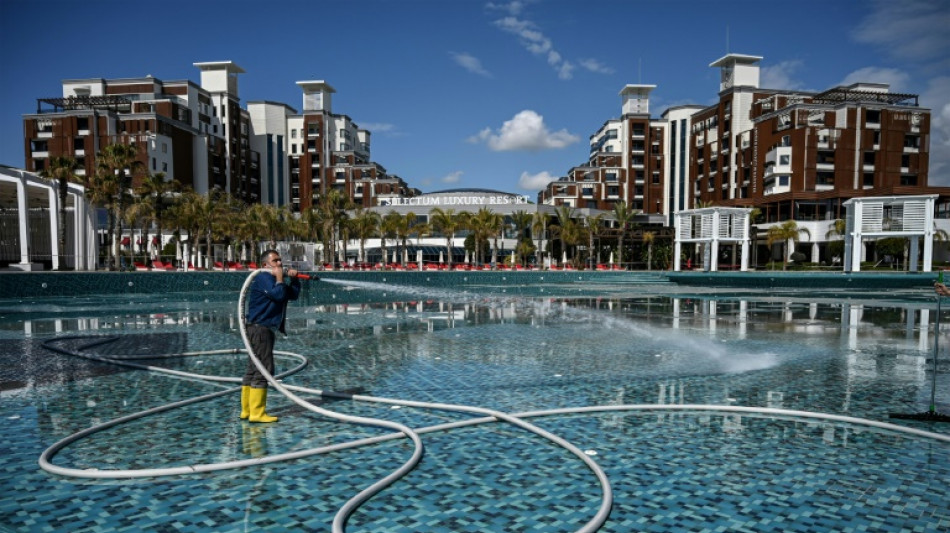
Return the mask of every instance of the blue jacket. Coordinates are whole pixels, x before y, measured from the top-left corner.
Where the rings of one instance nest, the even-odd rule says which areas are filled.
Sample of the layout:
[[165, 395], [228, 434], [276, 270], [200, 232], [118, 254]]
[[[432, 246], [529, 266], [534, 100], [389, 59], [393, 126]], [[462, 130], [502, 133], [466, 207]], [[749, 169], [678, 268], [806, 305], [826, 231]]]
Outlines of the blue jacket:
[[269, 272], [264, 271], [257, 275], [251, 284], [248, 301], [247, 324], [255, 324], [276, 329], [281, 332], [285, 332], [284, 326], [287, 303], [298, 298], [301, 286], [298, 278], [291, 278], [288, 286], [286, 277], [283, 283], [277, 283], [275, 277]]

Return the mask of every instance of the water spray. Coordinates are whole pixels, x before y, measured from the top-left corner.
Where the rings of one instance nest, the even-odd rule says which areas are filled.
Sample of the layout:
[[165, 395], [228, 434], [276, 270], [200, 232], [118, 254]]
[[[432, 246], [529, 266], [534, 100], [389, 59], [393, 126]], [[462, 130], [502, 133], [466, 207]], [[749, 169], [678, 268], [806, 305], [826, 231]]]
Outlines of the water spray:
[[[935, 409], [936, 383], [938, 368], [938, 361], [940, 327], [941, 305], [942, 295], [938, 293], [936, 297], [937, 308], [936, 313], [934, 335], [932, 381], [932, 385], [929, 409], [927, 411], [916, 413], [890, 413], [889, 418], [918, 420], [936, 422], [950, 422], [950, 415], [940, 413]], [[938, 275], [937, 284], [944, 284], [944, 272], [941, 270]]]

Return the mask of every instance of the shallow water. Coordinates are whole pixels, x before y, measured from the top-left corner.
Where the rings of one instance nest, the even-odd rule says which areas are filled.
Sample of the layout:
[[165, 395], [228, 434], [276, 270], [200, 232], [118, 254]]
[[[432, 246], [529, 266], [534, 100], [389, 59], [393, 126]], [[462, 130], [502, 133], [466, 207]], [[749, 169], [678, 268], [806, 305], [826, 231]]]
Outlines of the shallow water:
[[[310, 365], [283, 382], [326, 390], [362, 390], [375, 397], [481, 406], [509, 413], [598, 406], [707, 404], [830, 413], [950, 433], [950, 426], [887, 418], [888, 414], [926, 411], [930, 401], [935, 311], [932, 298], [918, 294], [763, 293], [686, 289], [674, 286], [564, 285], [433, 287], [327, 280], [319, 291], [308, 288], [288, 312], [288, 337], [278, 340], [278, 348], [306, 356]], [[234, 292], [22, 300], [0, 300], [3, 484], [0, 522], [17, 531], [142, 531], [329, 530], [335, 513], [350, 497], [399, 466], [412, 452], [405, 438], [268, 465], [203, 474], [126, 480], [89, 480], [52, 475], [37, 467], [37, 456], [53, 442], [99, 422], [227, 387], [93, 362], [48, 351], [42, 344], [51, 338], [78, 335], [118, 337], [91, 350], [105, 356], [152, 355], [241, 347]], [[721, 411], [637, 409], [537, 416], [529, 420], [586, 451], [607, 473], [615, 501], [601, 531], [940, 531], [950, 528], [950, 445], [943, 441], [862, 425], [810, 418]], [[575, 531], [592, 518], [603, 494], [593, 474], [565, 450], [510, 424], [492, 423], [424, 434], [425, 456], [416, 470], [358, 508], [346, 523], [348, 531]], [[238, 422], [236, 394], [183, 407], [95, 433], [63, 449], [52, 463], [83, 469], [129, 469], [219, 462], [311, 448], [389, 433], [379, 428], [341, 423], [305, 410], [271, 391], [267, 411], [282, 418], [276, 425], [254, 425]], [[309, 396], [314, 403], [337, 412], [394, 420], [417, 429], [472, 417], [451, 411]], [[246, 357], [239, 353], [141, 361], [204, 374], [242, 376]], [[950, 412], [950, 378], [938, 372], [936, 410]], [[278, 370], [292, 366], [290, 358], [279, 358]]]

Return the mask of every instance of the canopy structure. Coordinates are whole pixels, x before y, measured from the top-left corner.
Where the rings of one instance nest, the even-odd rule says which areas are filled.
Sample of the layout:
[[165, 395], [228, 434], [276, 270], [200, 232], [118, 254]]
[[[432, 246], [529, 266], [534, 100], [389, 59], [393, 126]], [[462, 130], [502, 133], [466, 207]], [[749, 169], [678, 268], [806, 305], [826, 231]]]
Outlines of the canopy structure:
[[844, 266], [845, 272], [859, 272], [861, 268], [861, 248], [864, 237], [884, 238], [891, 237], [908, 238], [910, 245], [909, 270], [913, 272], [918, 270], [919, 241], [923, 236], [923, 272], [932, 271], [933, 241], [935, 231], [934, 214], [937, 195], [919, 195], [917, 196], [900, 196], [853, 198], [841, 204], [847, 209], [845, 239]]
[[719, 243], [741, 244], [741, 258], [740, 271], [749, 270], [750, 220], [751, 208], [708, 207], [682, 211], [675, 214], [674, 271], [681, 271], [681, 251], [683, 243], [699, 243], [703, 245], [703, 268], [707, 271], [718, 271]]
[[42, 262], [48, 260], [54, 270], [62, 266], [77, 270], [96, 270], [98, 256], [98, 245], [96, 236], [95, 209], [86, 199], [83, 186], [68, 182], [65, 211], [65, 249], [61, 249], [58, 236], [61, 212], [59, 182], [45, 179], [36, 174], [6, 166], [0, 166], [0, 234], [0, 260], [15, 270], [42, 270]]

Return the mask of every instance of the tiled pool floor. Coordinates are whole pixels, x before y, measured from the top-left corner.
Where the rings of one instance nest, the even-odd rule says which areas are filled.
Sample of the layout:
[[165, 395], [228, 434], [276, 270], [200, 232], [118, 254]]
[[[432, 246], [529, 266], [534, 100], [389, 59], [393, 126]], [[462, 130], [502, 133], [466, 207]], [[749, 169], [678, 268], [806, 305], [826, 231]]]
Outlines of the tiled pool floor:
[[[311, 363], [284, 383], [330, 390], [361, 388], [372, 396], [479, 406], [515, 413], [587, 406], [709, 404], [815, 411], [888, 422], [888, 413], [925, 411], [930, 395], [933, 313], [918, 301], [876, 303], [794, 296], [723, 301], [669, 294], [669, 288], [640, 288], [583, 297], [431, 294], [391, 290], [376, 303], [326, 305], [305, 299], [290, 309], [290, 335], [277, 348], [305, 355]], [[402, 439], [254, 467], [183, 476], [114, 480], [72, 479], [40, 470], [36, 459], [52, 443], [99, 422], [228, 387], [57, 355], [41, 345], [48, 339], [70, 335], [117, 336], [119, 340], [96, 348], [98, 354], [150, 354], [241, 347], [236, 318], [228, 295], [163, 294], [129, 299], [83, 298], [23, 302], [0, 299], [0, 377], [3, 412], [0, 416], [0, 527], [13, 531], [328, 531], [339, 508], [355, 494], [400, 466], [413, 451], [410, 441]], [[846, 423], [721, 411], [633, 410], [539, 416], [526, 419], [582, 448], [606, 471], [614, 495], [611, 511], [600, 532], [663, 531], [945, 531], [950, 529], [950, 445], [940, 440]], [[594, 474], [565, 450], [522, 429], [496, 422], [422, 434], [426, 454], [416, 469], [358, 508], [346, 523], [346, 531], [425, 532], [576, 531], [593, 517], [603, 494]], [[90, 435], [59, 452], [52, 463], [82, 469], [127, 469], [223, 462], [318, 447], [389, 433], [386, 429], [342, 423], [311, 413], [271, 391], [267, 410], [282, 419], [274, 425], [254, 425], [237, 421], [237, 394], [161, 413]], [[388, 419], [417, 429], [471, 417], [449, 411], [310, 397], [317, 405], [342, 413]], [[245, 363], [242, 354], [217, 354], [162, 361], [161, 365], [206, 374], [241, 376]], [[950, 378], [938, 373], [938, 409], [950, 408]], [[900, 420], [901, 424], [950, 434], [949, 426]]]

